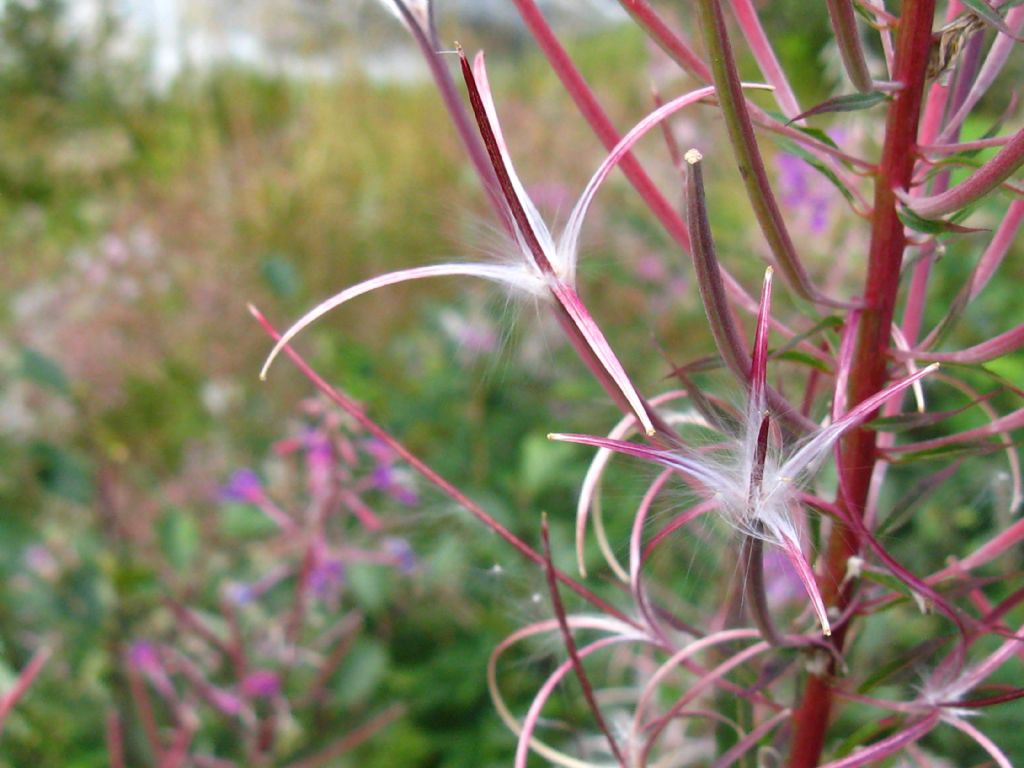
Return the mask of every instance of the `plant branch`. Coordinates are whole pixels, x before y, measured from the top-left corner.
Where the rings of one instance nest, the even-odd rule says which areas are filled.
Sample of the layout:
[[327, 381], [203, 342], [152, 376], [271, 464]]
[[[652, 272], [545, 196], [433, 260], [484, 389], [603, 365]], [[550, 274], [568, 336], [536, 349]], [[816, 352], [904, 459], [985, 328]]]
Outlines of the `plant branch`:
[[[858, 323], [854, 356], [851, 367], [849, 397], [854, 406], [883, 389], [887, 378], [886, 356], [897, 295], [905, 241], [904, 227], [897, 214], [899, 202], [894, 190], [907, 188], [912, 172], [935, 13], [935, 0], [906, 0], [900, 21], [893, 73], [903, 87], [895, 94], [887, 117], [885, 140], [875, 188], [875, 203], [863, 307]], [[812, 768], [818, 764], [824, 746], [833, 695], [824, 676], [811, 675], [797, 713], [789, 768]], [[840, 472], [846, 492], [841, 500], [847, 516], [862, 516], [868, 496], [876, 457], [875, 432], [864, 427], [852, 431], [842, 443]], [[828, 544], [822, 588], [826, 601], [842, 610], [852, 592], [841, 586], [849, 558], [860, 551], [859, 537], [837, 519]], [[833, 636], [837, 648], [842, 649], [846, 633], [844, 624]]]
[[868, 92], [872, 90], [872, 79], [866, 63], [864, 52], [856, 24], [855, 14], [851, 0], [827, 0], [829, 15], [844, 67], [851, 82], [859, 92]]
[[763, 234], [775, 259], [791, 287], [804, 298], [818, 303], [835, 304], [828, 300], [813, 286], [795, 249], [770, 186], [767, 172], [757, 144], [738, 73], [719, 0], [697, 0], [705, 44], [710, 54], [713, 79], [737, 164], [749, 199]]

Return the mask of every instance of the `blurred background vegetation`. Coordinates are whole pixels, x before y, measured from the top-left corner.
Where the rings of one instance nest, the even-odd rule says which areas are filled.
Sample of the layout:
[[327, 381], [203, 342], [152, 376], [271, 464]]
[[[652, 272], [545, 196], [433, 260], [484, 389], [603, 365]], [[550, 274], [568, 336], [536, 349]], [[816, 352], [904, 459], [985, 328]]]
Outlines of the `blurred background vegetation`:
[[[138, 638], [168, 636], [175, 627], [166, 600], [187, 598], [216, 613], [216, 579], [243, 566], [246, 532], [233, 527], [217, 492], [236, 468], [263, 466], [272, 442], [288, 434], [312, 388], [285, 362], [261, 386], [255, 375], [270, 344], [244, 308], [252, 300], [280, 326], [341, 287], [389, 269], [492, 251], [498, 238], [442, 108], [396, 24], [372, 3], [302, 26], [284, 2], [262, 9], [292, 33], [267, 60], [230, 56], [165, 72], [144, 46], [126, 54], [122, 16], [98, 13], [85, 35], [65, 0], [7, 0], [0, 22], [0, 367], [0, 691], [41, 645], [55, 648], [53, 661], [7, 722], [0, 744], [0, 766], [107, 766], [104, 721], [118, 710], [129, 730], [136, 725], [123, 668], [125, 649]], [[478, 285], [426, 284], [388, 289], [324, 320], [298, 342], [322, 374], [364, 402], [372, 414], [527, 541], [537, 541], [540, 510], [551, 512], [558, 561], [569, 566], [572, 510], [587, 454], [544, 440], [550, 429], [603, 432], [614, 418], [601, 393], [536, 312]], [[444, 500], [425, 488], [415, 509], [380, 500], [387, 530], [410, 540], [421, 566], [408, 579], [373, 574], [353, 579], [344, 599], [368, 618], [359, 662], [342, 668], [328, 716], [293, 750], [303, 755], [393, 700], [405, 703], [407, 714], [338, 765], [474, 767], [508, 765], [514, 742], [489, 703], [483, 670], [492, 647], [513, 629], [548, 613], [541, 576]], [[660, 386], [673, 363], [711, 353], [685, 258], [664, 259], [672, 245], [617, 179], [603, 194], [586, 230], [584, 288], [615, 347], [649, 392]], [[526, 36], [512, 27], [442, 16], [442, 37], [487, 50], [505, 130], [518, 167], [548, 211], [565, 213], [602, 154]], [[651, 80], [671, 94], [687, 87], [629, 25], [603, 16], [601, 23], [562, 23], [573, 55], [621, 128], [648, 109]], [[823, 8], [793, 0], [773, 3], [769, 31], [804, 104], [826, 97], [835, 88]], [[727, 162], [710, 169], [722, 253], [761, 252]], [[513, 702], [523, 707], [553, 659], [540, 647], [508, 690]], [[679, 188], [675, 173], [654, 139], [640, 151], [664, 189]], [[714, 121], [702, 115], [676, 125], [681, 141], [721, 142]], [[1015, 297], [1005, 285], [980, 323], [998, 322]], [[980, 507], [964, 504], [955, 523], [966, 534], [978, 531]], [[756, 281], [759, 261], [735, 262], [738, 275]], [[145, 764], [145, 750], [129, 737], [130, 765]], [[1000, 364], [1003, 375], [1024, 379], [1017, 360]], [[586, 717], [569, 691], [563, 715]], [[933, 520], [929, 536], [944, 536], [942, 520]], [[639, 484], [623, 477], [622, 499]], [[614, 535], [627, 523], [610, 519]]]

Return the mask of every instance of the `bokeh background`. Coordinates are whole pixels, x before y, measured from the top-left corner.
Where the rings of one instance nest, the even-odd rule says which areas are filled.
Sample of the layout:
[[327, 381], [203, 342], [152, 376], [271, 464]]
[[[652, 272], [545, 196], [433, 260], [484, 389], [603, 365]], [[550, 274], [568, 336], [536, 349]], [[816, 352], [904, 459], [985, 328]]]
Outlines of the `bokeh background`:
[[[514, 628], [550, 615], [542, 577], [487, 531], [391, 461], [351, 424], [329, 417], [308, 383], [285, 361], [261, 384], [256, 377], [269, 340], [245, 310], [252, 301], [280, 326], [340, 288], [389, 269], [494, 252], [502, 244], [422, 62], [401, 26], [378, 3], [347, 0], [110, 0], [8, 0], [0, 5], [0, 503], [0, 691], [44, 647], [51, 659], [0, 733], [0, 766], [111, 766], [111, 728], [129, 766], [154, 764], [138, 689], [147, 688], [162, 738], [191, 716], [192, 750], [243, 765], [299, 765], [397, 703], [398, 719], [352, 750], [307, 765], [508, 766], [515, 743], [488, 699], [484, 669], [491, 649]], [[299, 346], [324, 376], [358, 398], [377, 419], [518, 534], [536, 543], [541, 510], [551, 515], [557, 560], [571, 564], [571, 519], [587, 452], [546, 441], [549, 430], [605, 432], [616, 414], [540, 313], [482, 285], [426, 282], [382, 291], [329, 317], [300, 337]], [[650, 390], [662, 386], [673, 362], [711, 353], [689, 267], [623, 182], [612, 179], [586, 225], [583, 279], [587, 298], [630, 371]], [[545, 212], [564, 215], [603, 154], [505, 1], [438, 2], [441, 38], [486, 51], [504, 129], [521, 175]], [[622, 129], [651, 108], [651, 83], [670, 96], [689, 87], [609, 1], [567, 0], [545, 4], [575, 59]], [[314, 495], [312, 435], [355, 451], [350, 476], [380, 526], [349, 513], [325, 533], [340, 561], [328, 593], [312, 596], [306, 637], [288, 635], [295, 583], [304, 553], [289, 550], [253, 499], [262, 494], [299, 519]], [[771, 2], [765, 24], [804, 104], [832, 95], [839, 79], [822, 4]], [[828, 263], [832, 244], [863, 236], [839, 222], [840, 195], [778, 163], [779, 178], [813, 258]], [[721, 253], [747, 255], [763, 252], [728, 162], [709, 163], [712, 209]], [[312, 705], [297, 648], [308, 650], [312, 670], [329, 651], [316, 640], [344, 616], [358, 616], [362, 626]], [[227, 639], [237, 626], [268, 686], [224, 667], [222, 655], [183, 615]], [[557, 657], [538, 645], [504, 689], [520, 711]], [[953, 525], [965, 536], [979, 531], [977, 493], [997, 495], [1002, 485], [988, 477], [954, 503]], [[712, 146], [723, 140], [709, 112], [672, 123], [680, 145]], [[663, 189], [679, 190], [679, 179], [656, 136], [639, 150]], [[975, 326], [1002, 329], [1015, 299], [1011, 284], [994, 290]], [[256, 721], [275, 733], [266, 753], [238, 753]], [[921, 546], [946, 534], [950, 518], [923, 514]], [[751, 256], [733, 261], [734, 272], [756, 286], [762, 262]], [[1022, 362], [1016, 357], [996, 364], [1000, 374], [1023, 381]], [[585, 722], [579, 700], [569, 692], [554, 705]], [[182, 700], [177, 710], [159, 690], [164, 673]], [[705, 565], [691, 551], [685, 569], [699, 576]], [[239, 598], [238, 587], [264, 583], [267, 590]], [[639, 483], [623, 476], [619, 491], [625, 499]], [[944, 273], [954, 288], [968, 264]], [[995, 92], [989, 118], [1006, 107]]]

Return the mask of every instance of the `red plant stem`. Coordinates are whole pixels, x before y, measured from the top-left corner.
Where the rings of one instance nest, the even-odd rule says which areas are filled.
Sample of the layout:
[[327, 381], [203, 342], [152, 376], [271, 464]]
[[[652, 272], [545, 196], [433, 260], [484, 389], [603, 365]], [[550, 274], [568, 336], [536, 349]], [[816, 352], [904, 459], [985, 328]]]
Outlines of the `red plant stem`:
[[0, 697], [0, 731], [2, 729], [5, 719], [14, 706], [27, 691], [49, 659], [52, 653], [51, 648], [45, 647], [35, 653], [25, 668], [20, 674], [11, 688]]
[[542, 515], [541, 527], [542, 531], [543, 555], [546, 562], [545, 573], [553, 607], [563, 639], [564, 644], [588, 705], [599, 728], [605, 736], [611, 753], [620, 765], [625, 765], [625, 761], [615, 739], [602, 714], [595, 697], [592, 686], [583, 666], [567, 617], [560, 594], [551, 550], [549, 529], [546, 513]]
[[125, 768], [124, 747], [124, 737], [122, 723], [119, 715], [116, 711], [112, 710], [107, 714], [106, 723], [106, 740], [109, 758], [110, 768]]
[[675, 33], [656, 12], [646, 0], [619, 0], [619, 3], [660, 47], [689, 74], [703, 82], [710, 82], [712, 78], [711, 72], [707, 65], [682, 38]]
[[[611, 150], [619, 141], [620, 135], [551, 29], [533, 0], [513, 0], [525, 24], [550, 62], [554, 70], [578, 108], [606, 149]], [[620, 168], [671, 236], [680, 244], [684, 251], [690, 251], [689, 233], [685, 225], [670, 203], [660, 192], [632, 154], [627, 154], [621, 159]]]
[[[905, 86], [896, 94], [887, 118], [885, 140], [875, 188], [874, 212], [863, 308], [859, 321], [848, 395], [853, 406], [884, 388], [887, 375], [886, 354], [899, 284], [899, 276], [906, 243], [903, 226], [897, 215], [897, 200], [894, 190], [908, 187], [917, 148], [917, 137], [935, 10], [935, 0], [905, 0], [899, 26], [894, 75]], [[810, 676], [797, 712], [789, 768], [811, 768], [819, 763], [831, 711], [832, 693], [825, 677]], [[860, 427], [843, 440], [840, 469], [846, 492], [840, 500], [848, 515], [863, 516], [876, 456], [876, 433]], [[859, 537], [838, 519], [829, 540], [821, 586], [825, 603], [843, 609], [850, 598], [850, 591], [841, 587], [849, 558], [860, 551]], [[843, 624], [832, 637], [838, 650], [842, 650], [847, 624]]]
[[488, 161], [486, 153], [466, 113], [463, 103], [445, 62], [439, 53], [435, 30], [432, 25], [428, 30], [421, 27], [416, 19], [403, 2], [398, 2], [396, 6], [419, 48], [437, 86], [443, 102], [493, 208], [503, 222], [504, 209], [496, 178]]
[[129, 667], [128, 674], [129, 687], [138, 712], [153, 763], [161, 762], [164, 751], [151, 700], [146, 685], [139, 672]]

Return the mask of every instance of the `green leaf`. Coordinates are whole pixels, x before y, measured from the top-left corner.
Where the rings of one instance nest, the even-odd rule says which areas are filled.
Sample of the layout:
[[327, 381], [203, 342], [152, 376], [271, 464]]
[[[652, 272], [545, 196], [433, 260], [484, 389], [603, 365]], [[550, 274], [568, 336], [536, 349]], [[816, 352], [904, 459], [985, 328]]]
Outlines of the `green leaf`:
[[957, 415], [982, 402], [990, 400], [994, 393], [988, 395], [970, 402], [962, 407], [953, 410], [919, 413], [915, 412], [902, 414], [894, 416], [877, 418], [866, 425], [870, 429], [878, 431], [899, 432], [932, 425]]
[[346, 576], [347, 584], [358, 606], [369, 614], [374, 614], [379, 612], [387, 606], [395, 586], [395, 574], [393, 569], [379, 565], [362, 563], [354, 563], [346, 566]]
[[892, 505], [892, 511], [878, 527], [877, 536], [890, 536], [912, 520], [919, 504], [936, 492], [962, 464], [962, 460], [953, 462], [939, 472], [931, 473], [917, 482]]
[[270, 289], [277, 297], [285, 299], [293, 298], [300, 292], [302, 285], [301, 277], [293, 264], [280, 254], [274, 253], [266, 255], [262, 262], [261, 274]]
[[887, 681], [894, 675], [902, 670], [911, 669], [919, 665], [921, 660], [935, 658], [942, 648], [950, 642], [950, 637], [935, 637], [918, 644], [908, 652], [900, 655], [879, 667], [858, 686], [857, 692], [862, 695], [868, 694], [873, 690]]
[[860, 92], [831, 97], [788, 121], [787, 125], [802, 119], [820, 114], [842, 112], [856, 111], [868, 109], [888, 99], [888, 95], [880, 91], [872, 91], [865, 93]]
[[199, 548], [200, 531], [194, 518], [183, 509], [171, 508], [163, 512], [156, 525], [157, 538], [161, 552], [170, 564], [178, 571], [185, 571], [194, 561]]
[[793, 362], [801, 364], [827, 374], [832, 372], [832, 369], [825, 363], [816, 357], [802, 351], [794, 349], [774, 354], [770, 357], [774, 360], [779, 360]]
[[361, 637], [355, 644], [339, 670], [333, 689], [335, 701], [344, 708], [348, 708], [365, 700], [379, 685], [389, 665], [389, 659], [386, 651], [380, 644]]
[[780, 357], [792, 350], [805, 341], [826, 331], [837, 331], [843, 327], [844, 323], [843, 319], [835, 315], [828, 315], [806, 331], [795, 336], [777, 349], [769, 354], [773, 357]]
[[883, 573], [866, 569], [861, 574], [860, 578], [865, 581], [872, 582], [881, 586], [895, 594], [904, 596], [896, 599], [916, 600], [915, 593], [903, 582], [894, 576], [888, 573]]
[[[897, 211], [900, 221], [906, 226], [913, 230], [932, 235], [938, 235], [956, 233], [970, 233], [987, 231], [983, 228], [973, 228], [962, 226], [951, 221], [926, 219], [913, 212], [910, 208], [900, 205]], [[966, 215], [966, 208], [963, 214]]]
[[724, 363], [719, 355], [716, 355], [699, 358], [672, 369], [669, 375], [675, 376], [682, 379], [688, 377], [693, 374], [719, 370], [724, 367]]
[[875, 721], [863, 724], [852, 732], [835, 750], [832, 756], [837, 759], [844, 757], [852, 753], [855, 748], [879, 739], [892, 730], [892, 726]]
[[855, 0], [853, 6], [854, 11], [859, 15], [867, 22], [872, 25], [877, 24], [877, 18], [875, 14], [863, 7], [862, 3]]
[[30, 450], [35, 466], [36, 477], [47, 491], [70, 501], [87, 506], [94, 500], [95, 492], [91, 466], [85, 459], [60, 446], [44, 442], [36, 442]]
[[1015, 40], [1019, 41], [1022, 39], [1017, 37], [1007, 25], [1000, 13], [991, 6], [984, 0], [963, 0], [963, 5], [971, 11], [978, 17], [986, 22], [991, 26]]
[[[964, 443], [953, 443], [917, 451], [911, 451], [892, 454], [887, 458], [890, 464], [903, 465], [925, 460], [948, 459], [952, 458], [985, 455], [1005, 449], [1007, 446], [1001, 443], [987, 442], [983, 439]], [[997, 439], [994, 434], [990, 439]]]
[[559, 481], [564, 481], [567, 475], [566, 471], [569, 466], [578, 456], [578, 452], [573, 450], [568, 444], [551, 441], [540, 435], [531, 435], [524, 440], [521, 449], [517, 491], [522, 494], [525, 500], [530, 500]]
[[277, 525], [257, 508], [249, 504], [228, 502], [222, 506], [220, 512], [220, 527], [223, 534], [229, 538], [246, 539], [262, 538], [268, 536], [278, 530]]
[[[794, 125], [790, 125], [789, 127], [798, 131], [810, 137], [835, 149], [839, 149], [838, 145], [824, 130], [808, 126]], [[771, 110], [766, 110], [767, 114], [778, 122], [784, 124], [790, 120], [783, 113]]]
[[71, 397], [71, 389], [69, 381], [60, 365], [53, 359], [31, 348], [23, 347], [21, 351], [21, 372], [23, 377], [44, 388], [50, 389], [65, 397]]

